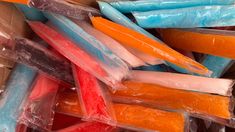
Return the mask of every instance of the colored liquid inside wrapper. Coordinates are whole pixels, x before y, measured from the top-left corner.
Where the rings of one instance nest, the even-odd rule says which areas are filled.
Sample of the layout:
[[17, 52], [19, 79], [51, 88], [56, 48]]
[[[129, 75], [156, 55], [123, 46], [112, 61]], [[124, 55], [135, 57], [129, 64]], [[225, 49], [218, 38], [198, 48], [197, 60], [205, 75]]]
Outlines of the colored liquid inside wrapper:
[[[148, 54], [160, 59], [162, 59], [172, 63], [176, 65], [186, 69], [192, 72], [204, 75], [209, 75], [211, 74], [209, 70], [207, 68], [193, 60], [187, 57], [186, 57], [170, 48], [167, 46], [163, 45], [156, 41], [144, 35], [120, 25], [100, 17], [92, 17], [91, 19], [94, 26], [97, 29], [117, 40], [121, 43], [128, 46], [132, 47]], [[133, 41], [128, 41], [131, 40]]]
[[[149, 108], [135, 105], [131, 105], [114, 103], [114, 105], [113, 105], [118, 125], [125, 128], [129, 128], [135, 130], [138, 128], [137, 131], [149, 130], [166, 132], [170, 131], [175, 132], [183, 132], [185, 128], [185, 124], [187, 120], [183, 114], [171, 112], [164, 111], [156, 109]], [[60, 94], [58, 101], [57, 112], [58, 112], [75, 116], [80, 117], [82, 116], [82, 112], [78, 98], [76, 93], [70, 92], [66, 92], [68, 93], [64, 93]]]
[[47, 130], [51, 130], [51, 128], [53, 123], [54, 113], [54, 109], [53, 111], [56, 96], [58, 88], [59, 88], [59, 82], [57, 81], [52, 80], [45, 75], [39, 74], [35, 80], [32, 91], [29, 96], [24, 102], [22, 105], [22, 113], [20, 117], [18, 118], [18, 122], [28, 125], [30, 125], [40, 129]]
[[78, 94], [80, 97], [81, 105], [83, 110], [84, 118], [87, 120], [93, 120], [103, 122], [109, 124], [115, 125], [115, 118], [113, 113], [112, 104], [112, 100], [106, 97], [109, 95], [105, 95], [105, 92], [102, 86], [98, 80], [93, 76], [80, 68], [74, 65], [73, 67], [73, 71], [77, 88]]
[[0, 1], [10, 2], [14, 3], [23, 4], [27, 5], [27, 4], [29, 0], [2, 0]]
[[158, 85], [142, 83], [129, 81], [127, 81], [123, 84], [129, 89], [122, 90], [118, 90], [115, 94], [114, 92], [113, 97], [115, 97], [119, 99], [124, 100], [128, 99], [134, 101], [146, 102], [148, 104], [162, 108], [164, 108], [172, 110], [179, 110], [188, 112], [194, 114], [204, 115], [208, 116], [217, 117], [225, 119], [229, 119], [233, 117], [232, 110], [232, 102], [231, 98], [222, 96], [199, 93], [181, 90], [172, 89]]
[[169, 45], [175, 48], [182, 49], [188, 51], [192, 51], [202, 53], [209, 54], [217, 56], [235, 59], [235, 52], [234, 54], [235, 46], [234, 48], [235, 38], [234, 33], [231, 31], [227, 31], [227, 35], [225, 31], [218, 31], [211, 29], [188, 30], [172, 29], [162, 29], [164, 30], [159, 30], [160, 33], [163, 38], [164, 41]]

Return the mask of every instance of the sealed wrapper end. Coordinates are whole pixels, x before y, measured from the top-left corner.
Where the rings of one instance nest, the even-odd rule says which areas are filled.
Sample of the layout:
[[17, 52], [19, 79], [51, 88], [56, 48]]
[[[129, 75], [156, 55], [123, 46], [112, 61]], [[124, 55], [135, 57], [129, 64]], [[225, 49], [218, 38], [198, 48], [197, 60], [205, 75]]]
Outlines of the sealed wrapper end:
[[163, 39], [166, 43], [172, 47], [185, 50], [188, 51], [192, 51], [202, 53], [209, 54], [217, 56], [235, 59], [235, 52], [234, 54], [235, 46], [234, 47], [235, 39], [235, 35], [234, 31], [229, 31], [210, 29], [191, 29], [187, 30], [177, 29], [163, 29], [159, 31]]
[[234, 13], [235, 9], [234, 5], [227, 5], [225, 6], [201, 6], [182, 8], [166, 10], [156, 10], [144, 12], [134, 12], [132, 13], [136, 20], [138, 24], [139, 25], [144, 28], [185, 28], [206, 27], [214, 27], [233, 26], [235, 18]]
[[[168, 61], [186, 69], [192, 72], [204, 75], [210, 75], [211, 73], [207, 68], [193, 60], [189, 58], [184, 56], [165, 45], [163, 45], [152, 39], [142, 34], [110, 21], [100, 17], [92, 17], [91, 19], [94, 26], [97, 29], [117, 40], [124, 45], [130, 46], [136, 49], [153, 56], [157, 58], [159, 58]], [[128, 41], [131, 40], [133, 41]]]
[[16, 62], [24, 64], [43, 73], [50, 75], [51, 75], [52, 78], [64, 81], [66, 83], [73, 84], [74, 82], [72, 75], [71, 67], [69, 62], [63, 58], [62, 58], [44, 47], [38, 44], [37, 43], [27, 39], [19, 37], [18, 37], [6, 44], [0, 44], [0, 56], [10, 59]]
[[31, 86], [32, 83], [36, 74], [36, 72], [29, 68], [20, 64], [17, 64], [10, 76], [7, 82], [6, 87], [6, 91], [4, 92], [0, 101], [0, 123], [1, 121], [0, 127], [0, 131], [12, 132], [16, 131], [16, 124], [17, 118], [13, 118], [16, 117], [13, 115], [17, 115], [19, 116], [18, 110], [24, 98], [28, 95], [28, 91], [30, 90]]
[[98, 80], [93, 76], [75, 65], [73, 65], [73, 72], [77, 88], [78, 94], [80, 98], [81, 106], [83, 111], [84, 119], [90, 121], [96, 121], [101, 122], [115, 126], [116, 126], [116, 122], [115, 115], [113, 111], [112, 100], [108, 97], [108, 93], [105, 93], [104, 84], [102, 88], [102, 86]]
[[81, 27], [88, 33], [93, 36], [98, 40], [101, 42], [110, 49], [114, 53], [119, 57], [130, 65], [130, 66], [135, 67], [141, 66], [145, 65], [145, 62], [144, 62], [131, 53], [126, 49], [120, 43], [106, 35], [92, 27], [90, 24], [83, 22], [79, 21], [75, 21], [75, 23], [79, 25]]
[[[114, 103], [114, 105], [113, 105], [118, 125], [118, 126], [138, 131], [157, 131], [166, 132], [170, 131], [175, 132], [183, 132], [185, 128], [187, 128], [188, 121], [187, 117], [183, 114], [179, 113], [169, 112], [161, 110], [144, 107], [143, 106], [133, 105]], [[72, 92], [64, 92], [59, 95], [57, 108], [57, 112], [66, 114], [78, 117], [82, 117], [82, 112], [78, 98], [76, 93]]]
[[[86, 32], [79, 26], [67, 18], [63, 16], [57, 15], [56, 14], [44, 13], [45, 15], [51, 22], [56, 28], [62, 32], [72, 40], [73, 40], [75, 45], [81, 47], [84, 51], [90, 55], [95, 58], [95, 60], [99, 62], [102, 67], [108, 73], [106, 73], [108, 77], [104, 78], [103, 76], [103, 82], [109, 85], [113, 85], [113, 87], [123, 79], [127, 76], [129, 72], [129, 68], [127, 64], [114, 54], [113, 53], [110, 49], [103, 44], [94, 37]], [[86, 62], [84, 66], [87, 66]], [[101, 77], [98, 79], [102, 79]], [[94, 70], [92, 71], [97, 71], [95, 70]]]
[[96, 9], [89, 6], [84, 5], [80, 4], [73, 4], [65, 0], [29, 0], [29, 6], [34, 7], [43, 11], [52, 12], [52, 13], [61, 14], [61, 15], [77, 19], [81, 20], [88, 19], [89, 19], [88, 14], [92, 14], [96, 16], [98, 16], [100, 15], [99, 10]]
[[147, 11], [157, 10], [168, 9], [172, 9], [188, 7], [200, 6], [213, 5], [231, 5], [235, 3], [235, 1], [233, 0], [228, 0], [224, 1], [218, 0], [179, 0], [181, 1], [175, 0], [139, 0], [137, 1], [128, 0], [124, 1], [120, 1], [110, 2], [111, 5], [118, 10], [124, 13], [130, 13], [134, 11], [144, 12]]
[[85, 51], [76, 45], [76, 44], [66, 37], [65, 37], [55, 30], [49, 27], [42, 23], [38, 22], [29, 22], [29, 24], [35, 32], [36, 33], [44, 40], [60, 53], [72, 62], [83, 69], [96, 77], [108, 85], [114, 87], [114, 84], [118, 83], [118, 80], [114, 80], [116, 79], [109, 75], [111, 75], [111, 71], [106, 68], [109, 68], [93, 57], [91, 56]]
[[117, 98], [115, 99], [132, 101], [136, 103], [140, 102], [141, 103], [158, 107], [166, 109], [183, 111], [200, 116], [211, 119], [214, 118], [214, 119], [218, 118], [222, 119], [229, 120], [233, 118], [233, 99], [229, 97], [200, 93], [181, 90], [174, 89], [158, 85], [136, 82], [131, 81], [127, 81], [123, 83], [125, 84], [123, 85], [127, 87], [127, 89], [119, 90], [111, 96]]
[[133, 70], [130, 75], [130, 80], [138, 82], [154, 84], [166, 87], [175, 89], [179, 89], [189, 91], [193, 91], [205, 93], [209, 93], [221, 95], [226, 96], [232, 96], [232, 93], [234, 82], [235, 84], [234, 80], [228, 79], [221, 79], [211, 78], [182, 74], [173, 73], [161, 72], [157, 72], [143, 71]]
[[118, 132], [118, 128], [116, 128], [112, 126], [105, 124], [97, 122], [86, 122], [84, 123], [83, 123], [71, 126], [70, 127], [59, 130], [56, 132], [93, 132], [95, 130], [97, 132]]
[[29, 96], [29, 97], [25, 99], [21, 106], [21, 111], [20, 109], [21, 114], [18, 118], [18, 123], [24, 124], [29, 126], [32, 127], [44, 130], [50, 131], [53, 123], [54, 113], [55, 113], [54, 109], [54, 105], [58, 88], [59, 88], [59, 81], [52, 80], [45, 75], [41, 74], [39, 74], [35, 80], [33, 86], [32, 91]]

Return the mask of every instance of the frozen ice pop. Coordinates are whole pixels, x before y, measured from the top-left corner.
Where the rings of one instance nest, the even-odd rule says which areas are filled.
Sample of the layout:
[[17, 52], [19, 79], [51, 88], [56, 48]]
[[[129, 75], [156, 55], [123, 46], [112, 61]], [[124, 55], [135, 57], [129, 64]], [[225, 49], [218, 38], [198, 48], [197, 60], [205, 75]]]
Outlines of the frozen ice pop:
[[15, 68], [11, 74], [6, 86], [6, 91], [4, 92], [0, 101], [0, 126], [0, 131], [5, 132], [12, 132], [16, 131], [16, 124], [17, 118], [13, 118], [19, 116], [18, 110], [23, 100], [28, 94], [28, 90], [30, 90], [31, 86], [32, 83], [36, 74], [36, 72], [29, 68], [20, 64], [17, 64]]
[[[184, 130], [187, 126], [187, 118], [183, 114], [171, 112], [155, 109], [150, 108], [136, 105], [131, 105], [115, 103], [114, 106], [115, 113], [117, 120], [118, 125], [121, 127], [128, 128], [139, 131], [154, 131], [169, 132], [167, 131], [176, 132], [183, 132]], [[83, 116], [82, 115], [80, 104], [76, 93], [70, 92], [66, 93], [66, 92], [60, 94], [58, 101], [57, 112], [63, 113], [79, 117]]]
[[[211, 73], [207, 68], [193, 60], [189, 58], [184, 56], [165, 45], [163, 45], [156, 41], [142, 34], [118, 24], [112, 22], [101, 17], [92, 17], [91, 19], [94, 26], [97, 29], [117, 40], [124, 45], [127, 45], [139, 50], [150, 55], [154, 56], [154, 57], [162, 59], [175, 64], [188, 70], [192, 72], [204, 75], [210, 75]], [[128, 41], [131, 40], [133, 41]]]

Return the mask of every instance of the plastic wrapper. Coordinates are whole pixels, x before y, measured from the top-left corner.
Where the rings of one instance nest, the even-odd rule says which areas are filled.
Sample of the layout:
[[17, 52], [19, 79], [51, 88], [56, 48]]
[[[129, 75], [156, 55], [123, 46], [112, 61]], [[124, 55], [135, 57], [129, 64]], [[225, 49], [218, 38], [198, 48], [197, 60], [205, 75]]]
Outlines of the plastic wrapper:
[[147, 66], [143, 66], [135, 68], [133, 68], [133, 70], [137, 70], [150, 71], [158, 71], [165, 72], [169, 71], [170, 68], [165, 65], [161, 64], [163, 65], [157, 65]]
[[44, 17], [43, 13], [38, 10], [34, 8], [31, 8], [26, 5], [19, 4], [15, 4], [15, 5], [19, 10], [23, 12], [24, 16], [29, 20], [36, 21], [40, 21], [44, 22], [47, 21], [46, 17]]
[[[121, 78], [119, 77], [125, 74], [121, 72], [119, 73], [118, 74], [119, 70], [117, 69], [111, 69], [113, 68], [107, 66], [101, 62], [97, 60], [88, 54], [74, 43], [67, 38], [63, 36], [59, 33], [51, 28], [39, 22], [29, 22], [29, 23], [35, 32], [49, 44], [59, 52], [75, 64], [83, 69], [96, 77], [105, 83], [114, 87], [114, 83], [115, 84], [119, 82]], [[116, 75], [111, 75], [114, 71]]]
[[82, 110], [83, 110], [84, 119], [90, 121], [97, 121], [102, 122], [107, 124], [116, 125], [115, 117], [112, 106], [112, 102], [111, 98], [107, 98], [110, 97], [105, 92], [103, 88], [99, 81], [93, 76], [80, 68], [74, 65], [73, 66], [73, 72], [75, 80], [77, 87], [78, 94], [80, 98]]
[[[192, 72], [198, 73], [204, 75], [210, 75], [211, 73], [207, 68], [187, 57], [186, 57], [172, 49], [144, 35], [133, 30], [129, 29], [125, 27], [107, 20], [100, 17], [92, 17], [91, 19], [93, 24], [95, 28], [103, 32], [108, 35], [117, 40], [124, 45], [130, 46], [136, 49], [160, 59], [165, 60], [179, 66], [184, 68]], [[133, 40], [131, 41], [128, 40]]]
[[0, 123], [1, 121], [0, 127], [0, 131], [4, 132], [5, 131], [10, 132], [14, 132], [16, 129], [16, 122], [17, 118], [13, 118], [16, 117], [13, 115], [18, 115], [21, 113], [17, 113], [17, 111], [21, 104], [24, 98], [24, 97], [28, 95], [28, 89], [29, 91], [31, 87], [30, 87], [33, 81], [36, 74], [36, 72], [31, 69], [20, 64], [17, 64], [17, 65], [11, 74], [9, 79], [7, 82], [6, 87], [6, 91], [3, 93], [2, 98], [0, 101]]
[[199, 92], [216, 94], [226, 96], [232, 96], [232, 91], [234, 83], [235, 83], [234, 80], [227, 79], [223, 79], [209, 78], [196, 76], [181, 74], [174, 73], [160, 72], [137, 71], [136, 71], [135, 70], [131, 72], [130, 79], [131, 80], [139, 82], [148, 83], [159, 85], [170, 88], [177, 89], [192, 91], [196, 91]]
[[134, 103], [138, 103], [151, 106], [165, 109], [183, 111], [187, 112], [194, 116], [202, 118], [209, 119], [219, 122], [226, 123], [220, 120], [232, 120], [233, 116], [233, 99], [229, 97], [200, 93], [187, 91], [174, 89], [158, 85], [150, 84], [143, 83], [130, 81], [126, 81], [123, 85], [127, 87], [127, 89], [119, 90], [111, 96], [116, 100], [121, 102], [128, 101]]
[[164, 30], [159, 30], [161, 35], [162, 36], [164, 41], [169, 45], [175, 48], [182, 49], [188, 51], [192, 51], [202, 53], [209, 54], [222, 57], [230, 58], [234, 59], [235, 57], [234, 50], [234, 46], [233, 44], [235, 39], [234, 31], [227, 31], [211, 29], [191, 29], [187, 30], [173, 29], [162, 29]]
[[209, 70], [213, 71], [213, 75], [212, 73], [211, 77], [217, 78], [222, 76], [232, 65], [233, 63], [234, 65], [234, 61], [230, 59], [226, 58], [219, 57], [217, 56], [207, 55], [206, 58], [205, 56], [201, 62], [201, 64], [202, 64], [208, 68]]
[[11, 71], [11, 70], [5, 67], [0, 67], [0, 76], [1, 74], [0, 81], [0, 98], [1, 100], [1, 95], [4, 90], [6, 81], [8, 76], [9, 76], [9, 75]]
[[69, 2], [62, 0], [29, 0], [28, 6], [34, 7], [43, 11], [51, 12], [54, 13], [59, 14], [73, 18], [81, 20], [88, 19], [89, 19], [88, 14], [91, 13], [93, 15], [100, 15], [99, 11], [97, 9], [87, 6], [83, 5], [76, 3], [78, 4], [72, 4]]
[[106, 35], [99, 31], [95, 29], [89, 24], [84, 22], [78, 21], [75, 22], [75, 23], [82, 27], [86, 32], [93, 36], [98, 40], [101, 42], [110, 49], [114, 53], [119, 57], [126, 62], [131, 66], [133, 67], [137, 67], [140, 66], [145, 65], [145, 62], [144, 62], [138, 58], [134, 55], [132, 54], [127, 50], [119, 43], [115, 40]]
[[63, 58], [59, 57], [48, 50], [42, 46], [39, 45], [27, 39], [18, 37], [19, 38], [14, 39], [14, 43], [9, 43], [4, 45], [0, 45], [1, 49], [0, 50], [0, 56], [4, 57], [29, 66], [35, 69], [47, 74], [52, 75], [53, 78], [57, 79], [62, 80], [67, 83], [73, 84], [74, 81], [72, 75], [71, 67], [69, 62]]
[[117, 128], [110, 126], [109, 125], [96, 122], [86, 122], [84, 123], [83, 123], [72, 126], [69, 127], [61, 130], [56, 131], [59, 132], [94, 132], [92, 131], [96, 130], [96, 132], [118, 132], [117, 129]]
[[205, 27], [214, 27], [229, 26], [233, 26], [235, 21], [234, 14], [235, 9], [234, 5], [229, 5], [227, 6], [201, 6], [184, 8], [165, 10], [158, 10], [143, 12], [134, 12], [132, 13], [134, 16], [138, 24], [139, 25], [144, 28], [184, 28]]
[[35, 80], [32, 90], [28, 98], [25, 99], [21, 106], [21, 114], [18, 118], [18, 122], [21, 123], [28, 125], [31, 127], [33, 127], [44, 130], [51, 130], [51, 128], [53, 123], [54, 113], [54, 109], [53, 111], [56, 96], [59, 86], [59, 81], [56, 81], [52, 80], [45, 75], [39, 74]]
[[[124, 104], [114, 103], [114, 108], [117, 121], [119, 126], [123, 128], [127, 128], [132, 130], [143, 131], [170, 131], [174, 132], [176, 131], [183, 132], [187, 127], [188, 120], [186, 116], [184, 114], [164, 111], [141, 106]], [[58, 101], [57, 112], [71, 115], [79, 117], [83, 116], [82, 115], [80, 104], [76, 93], [70, 92], [65, 92], [60, 94]]]
[[115, 8], [120, 11], [124, 13], [130, 13], [134, 11], [138, 11], [142, 12], [155, 10], [168, 9], [174, 9], [181, 8], [198, 6], [215, 5], [233, 5], [235, 2], [234, 0], [228, 0], [224, 1], [218, 0], [179, 0], [181, 1], [175, 0], [142, 0], [134, 1], [126, 0], [128, 1], [123, 1], [111, 2], [110, 4]]
[[[46, 13], [45, 16], [51, 21], [54, 26], [67, 35], [71, 39], [76, 42], [75, 43], [76, 45], [80, 47], [92, 56], [104, 66], [102, 67], [106, 70], [109, 77], [105, 77], [106, 81], [102, 80], [103, 81], [107, 84], [111, 85], [119, 82], [124, 78], [127, 76], [129, 70], [127, 64], [114, 54], [113, 55], [112, 51], [95, 38], [91, 35], [90, 35], [86, 32], [80, 27], [70, 20], [62, 16], [53, 14]], [[87, 64], [84, 65], [87, 66]]]

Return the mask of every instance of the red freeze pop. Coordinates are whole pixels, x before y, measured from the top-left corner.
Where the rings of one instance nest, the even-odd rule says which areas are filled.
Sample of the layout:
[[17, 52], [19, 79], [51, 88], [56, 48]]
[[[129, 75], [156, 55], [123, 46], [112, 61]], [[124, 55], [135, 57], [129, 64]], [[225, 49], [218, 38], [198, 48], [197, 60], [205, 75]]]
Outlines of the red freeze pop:
[[45, 41], [60, 53], [63, 55], [72, 62], [86, 71], [90, 73], [95, 76], [101, 80], [107, 79], [108, 77], [107, 73], [106, 72], [101, 66], [99, 63], [83, 50], [77, 46], [70, 40], [51, 28], [44, 24], [40, 22], [34, 22], [30, 21], [29, 24], [34, 31], [38, 35]]
[[56, 131], [59, 132], [115, 132], [116, 128], [108, 125], [96, 122], [85, 122], [87, 123], [78, 124], [61, 130]]
[[113, 112], [111, 105], [112, 105], [111, 99], [108, 99], [103, 90], [100, 83], [99, 82], [95, 77], [90, 74], [86, 72], [80, 68], [73, 65], [73, 72], [75, 80], [75, 82], [78, 88], [77, 87], [78, 92], [81, 102], [82, 109], [84, 114], [84, 118], [88, 120], [90, 120], [102, 122], [113, 125], [115, 125], [115, 120]]

